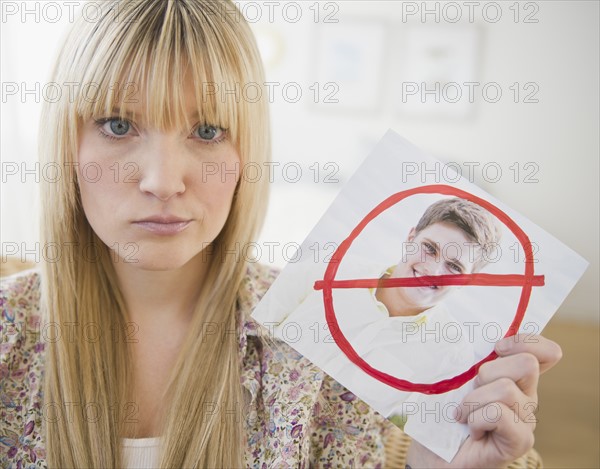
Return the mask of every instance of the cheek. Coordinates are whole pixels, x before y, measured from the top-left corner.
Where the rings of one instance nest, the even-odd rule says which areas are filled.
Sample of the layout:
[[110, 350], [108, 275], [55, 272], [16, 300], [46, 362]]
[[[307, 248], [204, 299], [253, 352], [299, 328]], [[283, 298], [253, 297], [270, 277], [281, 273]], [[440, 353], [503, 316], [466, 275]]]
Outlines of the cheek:
[[239, 162], [237, 165], [234, 161], [218, 165], [221, 167], [211, 166], [208, 170], [205, 168], [197, 168], [192, 174], [197, 176], [190, 178], [196, 200], [207, 210], [215, 215], [218, 213], [222, 216], [227, 217], [239, 177]]
[[119, 191], [121, 185], [115, 182], [109, 166], [94, 162], [80, 167], [78, 173], [78, 181], [82, 191], [89, 195], [94, 195], [102, 193], [109, 195], [114, 191]]
[[202, 175], [198, 178], [203, 185], [209, 187], [211, 192], [218, 192], [222, 194], [227, 194], [234, 191], [240, 176], [240, 163], [235, 154], [229, 154], [219, 163], [213, 163], [203, 164], [196, 170], [196, 174]]
[[109, 227], [109, 222], [119, 211], [119, 201], [127, 200], [123, 192], [127, 189], [126, 184], [119, 183], [119, 176], [116, 160], [95, 149], [93, 145], [86, 144], [85, 138], [79, 148], [77, 167], [77, 178], [80, 190], [82, 204], [86, 217], [98, 235]]
[[116, 207], [112, 198], [115, 191], [105, 190], [101, 183], [81, 182], [80, 186], [81, 200], [83, 211], [89, 225], [93, 231], [104, 244], [111, 247], [119, 238], [119, 231], [115, 215]]
[[405, 257], [406, 261], [405, 263], [408, 267], [413, 266], [421, 261], [421, 256], [419, 252], [415, 253], [413, 253]]

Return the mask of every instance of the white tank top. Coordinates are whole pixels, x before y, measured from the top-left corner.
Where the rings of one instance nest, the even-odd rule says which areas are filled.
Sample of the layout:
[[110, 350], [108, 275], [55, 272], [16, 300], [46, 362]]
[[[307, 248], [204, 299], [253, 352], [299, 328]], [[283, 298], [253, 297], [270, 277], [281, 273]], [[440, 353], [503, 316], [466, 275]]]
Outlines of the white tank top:
[[159, 453], [160, 437], [152, 437], [150, 438], [145, 438], [135, 439], [123, 438], [121, 439], [123, 448], [123, 460], [124, 464], [127, 469], [153, 469], [158, 467], [159, 461], [158, 462]]

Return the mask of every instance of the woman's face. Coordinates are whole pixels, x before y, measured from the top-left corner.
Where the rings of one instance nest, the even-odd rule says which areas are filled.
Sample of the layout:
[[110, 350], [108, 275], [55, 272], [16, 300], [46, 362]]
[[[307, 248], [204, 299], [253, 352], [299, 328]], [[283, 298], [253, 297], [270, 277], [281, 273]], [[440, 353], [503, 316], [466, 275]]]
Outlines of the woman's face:
[[227, 220], [240, 171], [240, 158], [226, 131], [204, 122], [197, 122], [195, 96], [189, 81], [185, 91], [186, 113], [192, 128], [174, 128], [163, 132], [149, 126], [143, 113], [144, 103], [131, 105], [137, 117], [135, 121], [118, 119], [118, 110], [112, 115], [98, 116], [83, 123], [78, 152], [78, 172], [83, 208], [88, 221], [97, 235], [113, 252], [114, 262], [126, 262], [135, 267], [150, 270], [170, 270], [182, 266], [201, 252], [219, 233]]

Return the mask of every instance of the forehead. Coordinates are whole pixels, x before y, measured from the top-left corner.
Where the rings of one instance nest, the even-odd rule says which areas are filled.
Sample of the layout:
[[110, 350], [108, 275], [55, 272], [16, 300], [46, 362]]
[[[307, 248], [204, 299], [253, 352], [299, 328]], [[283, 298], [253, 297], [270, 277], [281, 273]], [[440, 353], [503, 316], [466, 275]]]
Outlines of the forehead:
[[230, 130], [230, 134], [235, 137], [238, 107], [232, 103], [220, 101], [217, 96], [210, 93], [206, 78], [202, 72], [190, 66], [190, 62], [182, 58], [175, 64], [166, 68], [149, 59], [140, 64], [129, 67], [123, 66], [115, 70], [99, 82], [94, 99], [79, 99], [77, 115], [84, 120], [103, 117], [118, 117], [163, 130], [189, 128], [198, 123], [214, 125]]
[[[143, 112], [153, 126], [162, 129], [183, 126], [184, 117], [191, 114], [189, 108], [195, 106], [199, 115], [198, 121], [227, 129], [233, 141], [237, 141], [241, 135], [240, 124], [247, 125], [248, 104], [231, 96], [221, 99], [220, 95], [212, 92], [211, 84], [230, 89], [237, 83], [255, 82], [262, 83], [262, 69], [251, 31], [243, 19], [237, 20], [229, 15], [215, 16], [214, 6], [223, 3], [208, 1], [126, 0], [118, 3], [118, 19], [114, 15], [115, 1], [97, 2], [102, 13], [97, 21], [92, 22], [81, 19], [72, 29], [61, 59], [61, 75], [64, 81], [90, 85], [92, 89], [76, 91], [73, 100], [63, 100], [70, 117], [83, 120], [117, 112]], [[193, 93], [186, 93], [182, 88], [189, 72], [192, 77]]]
[[107, 99], [103, 112], [107, 114], [114, 115], [144, 124], [163, 128], [178, 127], [185, 124], [187, 128], [191, 124], [195, 124], [202, 116], [202, 107], [192, 77], [188, 74], [183, 81], [178, 91], [170, 96], [164, 96], [160, 102], [153, 93], [159, 94], [162, 92], [150, 84], [132, 82], [125, 84], [118, 92], [121, 96], [116, 96], [117, 99]]
[[461, 229], [453, 223], [445, 222], [438, 222], [430, 225], [419, 232], [416, 238], [421, 239], [425, 238], [443, 245], [444, 244], [454, 243], [463, 246], [474, 241]]

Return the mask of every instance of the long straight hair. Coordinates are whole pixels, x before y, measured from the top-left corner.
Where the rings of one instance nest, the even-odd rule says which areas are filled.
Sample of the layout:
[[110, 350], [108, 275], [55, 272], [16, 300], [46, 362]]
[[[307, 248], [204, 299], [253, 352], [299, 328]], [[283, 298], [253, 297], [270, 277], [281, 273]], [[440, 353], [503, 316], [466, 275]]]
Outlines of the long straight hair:
[[[176, 0], [124, 0], [94, 3], [102, 12], [94, 22], [82, 16], [73, 26], [58, 57], [51, 81], [75, 85], [57, 101], [44, 103], [40, 137], [41, 163], [59, 165], [67, 175], [69, 168], [75, 168], [81, 124], [88, 118], [127, 111], [128, 98], [142, 96], [147, 121], [158, 128], [181, 125], [186, 116], [181, 78], [188, 73], [193, 77], [199, 121], [226, 129], [240, 156], [242, 170], [249, 163], [262, 166], [270, 157], [270, 138], [264, 74], [254, 37], [235, 5], [228, 1]], [[43, 394], [45, 409], [64, 409], [67, 404], [76, 406], [69, 419], [47, 412], [43, 424], [48, 466], [64, 468], [115, 468], [123, 466], [120, 438], [124, 435], [132, 385], [131, 351], [124, 339], [127, 328], [127, 314], [108, 249], [92, 230], [83, 212], [76, 174], [42, 183], [42, 243], [69, 247], [70, 254], [43, 265], [42, 286], [42, 310], [46, 321], [62, 324], [97, 325], [101, 332], [94, 341], [79, 333], [71, 340], [60, 340], [47, 343]], [[206, 322], [218, 324], [224, 331], [240, 330], [235, 305], [241, 293], [246, 263], [229, 254], [255, 238], [263, 220], [267, 204], [268, 178], [246, 178], [241, 174], [225, 226], [209, 247], [207, 274], [200, 291], [192, 323], [171, 374], [163, 401], [167, 409], [161, 422], [160, 468], [207, 467], [239, 467], [244, 465], [244, 421], [239, 415], [228, 418], [222, 409], [242, 409], [239, 347], [236, 334], [202, 334]], [[263, 93], [261, 99], [248, 98], [250, 87]]]

